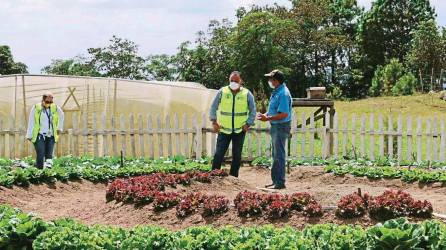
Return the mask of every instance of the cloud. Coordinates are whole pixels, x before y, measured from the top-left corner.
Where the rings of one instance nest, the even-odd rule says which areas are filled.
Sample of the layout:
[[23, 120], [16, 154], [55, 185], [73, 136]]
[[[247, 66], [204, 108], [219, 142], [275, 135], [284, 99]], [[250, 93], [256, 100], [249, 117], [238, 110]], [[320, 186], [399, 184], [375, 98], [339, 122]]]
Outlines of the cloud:
[[[86, 48], [104, 46], [112, 35], [130, 39], [140, 45], [141, 53], [145, 55], [164, 53], [170, 54], [175, 53], [178, 46], [181, 42], [188, 40], [194, 40], [198, 30], [206, 30], [209, 20], [216, 19], [229, 18], [235, 21], [235, 12], [238, 7], [248, 7], [254, 4], [263, 5], [272, 5], [276, 2], [281, 5], [290, 6], [290, 0], [153, 0], [129, 0], [125, 1], [111, 0], [0, 0], [0, 15], [3, 19], [0, 23], [0, 44], [10, 45], [15, 59], [25, 63], [29, 66], [32, 73], [39, 73], [41, 68], [50, 63], [52, 59], [73, 57], [79, 54], [86, 53]], [[438, 21], [446, 26], [445, 14], [446, 4], [445, 0], [430, 0], [436, 6], [437, 12], [442, 11]], [[370, 5], [370, 0], [358, 0], [362, 5], [366, 6]]]

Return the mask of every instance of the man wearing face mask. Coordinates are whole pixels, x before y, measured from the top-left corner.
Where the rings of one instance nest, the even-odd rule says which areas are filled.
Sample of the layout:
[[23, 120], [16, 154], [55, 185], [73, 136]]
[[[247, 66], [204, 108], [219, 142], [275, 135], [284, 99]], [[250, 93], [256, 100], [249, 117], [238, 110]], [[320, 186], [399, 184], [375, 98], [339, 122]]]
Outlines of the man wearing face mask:
[[265, 75], [268, 79], [269, 86], [273, 89], [270, 99], [270, 101], [267, 114], [260, 114], [257, 118], [261, 121], [270, 121], [271, 125], [271, 131], [273, 163], [271, 171], [272, 184], [264, 186], [267, 188], [280, 189], [285, 189], [285, 178], [286, 156], [285, 148], [287, 139], [289, 136], [291, 128], [292, 98], [289, 90], [284, 83], [285, 79], [284, 74], [278, 70], [273, 70], [273, 71]]
[[42, 102], [37, 104], [32, 107], [29, 117], [28, 128], [26, 138], [33, 143], [36, 151], [36, 167], [42, 169], [44, 166], [44, 161], [52, 160], [53, 156], [53, 151], [55, 143], [57, 143], [59, 134], [63, 130], [64, 114], [62, 109], [53, 103], [53, 95], [50, 93], [45, 93], [42, 98]]
[[230, 175], [238, 177], [241, 162], [242, 150], [246, 132], [254, 123], [256, 112], [256, 108], [254, 98], [251, 92], [247, 89], [243, 87], [243, 82], [239, 72], [233, 71], [229, 78], [229, 85], [220, 89], [211, 106], [210, 117], [213, 126], [214, 132], [218, 134], [216, 149], [212, 165], [212, 169], [220, 169], [226, 152], [232, 140], [232, 162], [230, 171]]

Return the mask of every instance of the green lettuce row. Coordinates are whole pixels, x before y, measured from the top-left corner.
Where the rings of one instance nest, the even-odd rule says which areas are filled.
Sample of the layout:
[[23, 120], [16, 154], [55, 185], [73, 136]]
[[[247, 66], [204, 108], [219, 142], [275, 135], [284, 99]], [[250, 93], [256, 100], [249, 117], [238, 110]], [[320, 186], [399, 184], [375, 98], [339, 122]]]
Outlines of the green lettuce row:
[[446, 225], [441, 222], [433, 220], [428, 220], [418, 224], [409, 222], [404, 218], [393, 220], [365, 229], [358, 226], [326, 224], [312, 225], [300, 231], [289, 227], [277, 228], [270, 226], [248, 227], [239, 229], [229, 226], [218, 229], [209, 226], [193, 227], [181, 231], [175, 232], [157, 226], [139, 226], [129, 229], [98, 225], [88, 226], [69, 219], [59, 219], [52, 222], [46, 222], [5, 205], [0, 205], [0, 249], [34, 249], [183, 249], [187, 250], [198, 249], [325, 249], [446, 249]]
[[197, 161], [188, 160], [180, 158], [154, 160], [146, 159], [126, 159], [124, 163], [124, 167], [120, 167], [120, 159], [111, 157], [99, 158], [95, 158], [83, 157], [79, 158], [71, 157], [56, 158], [52, 168], [38, 169], [34, 167], [25, 168], [8, 166], [0, 168], [0, 186], [10, 187], [14, 185], [25, 186], [32, 184], [83, 179], [95, 182], [102, 182], [119, 177], [127, 177], [153, 173], [157, 172], [180, 173], [193, 170], [204, 171], [209, 171], [210, 167], [207, 160]]
[[[393, 159], [385, 158], [381, 159], [371, 160], [363, 158], [353, 159], [335, 159], [337, 158], [327, 159], [318, 158], [310, 159], [300, 159], [292, 158], [287, 161], [292, 166], [325, 166], [330, 165], [347, 167], [348, 166], [373, 166], [382, 167], [387, 166], [394, 167], [399, 165], [402, 166], [412, 166], [418, 168], [426, 168], [441, 169], [446, 170], [446, 164], [441, 162], [434, 162], [424, 161], [419, 163], [410, 161], [403, 161], [398, 164], [397, 160]], [[271, 166], [272, 162], [272, 158], [263, 156], [255, 158], [252, 162], [252, 166]]]
[[40, 219], [36, 218], [29, 214], [22, 213], [19, 209], [15, 209], [5, 205], [0, 205], [0, 249], [30, 249], [32, 245], [34, 239], [40, 234], [48, 229], [48, 224]]
[[437, 170], [431, 171], [423, 169], [417, 168], [410, 169], [406, 168], [390, 167], [360, 166], [341, 166], [329, 165], [324, 168], [326, 173], [333, 173], [334, 175], [341, 176], [347, 174], [351, 174], [357, 177], [367, 177], [371, 179], [401, 179], [406, 182], [410, 182], [431, 183], [437, 182], [446, 183], [446, 171], [441, 170]]

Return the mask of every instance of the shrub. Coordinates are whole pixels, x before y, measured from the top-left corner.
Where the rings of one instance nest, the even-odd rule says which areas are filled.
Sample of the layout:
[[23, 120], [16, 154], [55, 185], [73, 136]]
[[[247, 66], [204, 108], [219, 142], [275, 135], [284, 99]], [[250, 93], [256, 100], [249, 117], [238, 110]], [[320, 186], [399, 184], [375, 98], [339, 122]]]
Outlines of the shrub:
[[394, 96], [407, 95], [412, 95], [414, 92], [415, 87], [417, 83], [417, 79], [415, 77], [412, 73], [407, 73], [399, 79], [398, 80], [395, 85], [392, 89], [392, 93]]

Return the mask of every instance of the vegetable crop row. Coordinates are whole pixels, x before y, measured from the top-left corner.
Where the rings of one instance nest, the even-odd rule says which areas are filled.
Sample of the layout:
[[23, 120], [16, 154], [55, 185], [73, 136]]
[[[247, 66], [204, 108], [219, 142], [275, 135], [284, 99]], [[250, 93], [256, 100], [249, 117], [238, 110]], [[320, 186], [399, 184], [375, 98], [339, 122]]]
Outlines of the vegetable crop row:
[[180, 231], [174, 232], [163, 228], [152, 226], [139, 226], [129, 229], [125, 229], [108, 226], [88, 226], [69, 219], [60, 219], [49, 222], [45, 222], [21, 211], [7, 206], [0, 206], [0, 249], [27, 249], [85, 249], [182, 249], [187, 250], [206, 249], [307, 249], [446, 249], [446, 226], [441, 222], [433, 220], [428, 220], [418, 224], [409, 222], [403, 218], [380, 223], [367, 229], [356, 226], [345, 225], [323, 224], [309, 226], [302, 230], [297, 230], [289, 227], [277, 228], [270, 226], [236, 228], [229, 226], [218, 229], [209, 226], [193, 227]]

